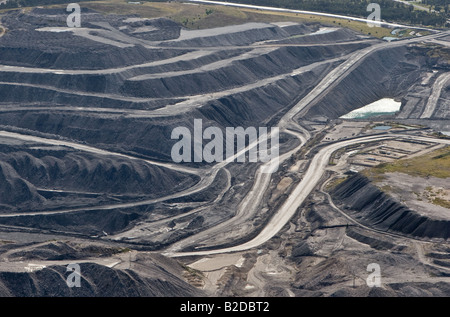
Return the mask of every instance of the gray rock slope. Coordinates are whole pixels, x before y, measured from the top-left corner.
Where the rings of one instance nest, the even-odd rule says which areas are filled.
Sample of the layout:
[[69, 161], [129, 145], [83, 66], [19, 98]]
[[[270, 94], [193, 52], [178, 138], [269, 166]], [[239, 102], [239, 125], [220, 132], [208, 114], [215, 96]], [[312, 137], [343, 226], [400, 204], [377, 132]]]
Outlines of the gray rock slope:
[[139, 257], [133, 262], [131, 268], [117, 269], [94, 263], [80, 263], [80, 287], [68, 287], [67, 280], [71, 272], [67, 271], [66, 265], [54, 265], [32, 272], [0, 272], [0, 297], [7, 297], [169, 297], [187, 297], [206, 296], [203, 292], [188, 284], [182, 277], [183, 268], [174, 260], [158, 255]]

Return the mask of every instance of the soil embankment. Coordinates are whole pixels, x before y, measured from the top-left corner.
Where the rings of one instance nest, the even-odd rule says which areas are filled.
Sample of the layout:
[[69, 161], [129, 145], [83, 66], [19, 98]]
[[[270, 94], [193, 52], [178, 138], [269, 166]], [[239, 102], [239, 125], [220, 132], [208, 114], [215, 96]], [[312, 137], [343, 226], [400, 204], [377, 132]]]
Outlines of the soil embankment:
[[379, 230], [393, 232], [420, 238], [438, 238], [447, 240], [450, 236], [450, 221], [433, 219], [430, 217], [423, 216], [412, 210], [395, 200], [372, 184], [370, 183], [369, 179], [359, 174], [355, 174], [332, 190], [331, 194], [334, 199], [340, 203], [344, 210], [356, 220], [361, 223]]

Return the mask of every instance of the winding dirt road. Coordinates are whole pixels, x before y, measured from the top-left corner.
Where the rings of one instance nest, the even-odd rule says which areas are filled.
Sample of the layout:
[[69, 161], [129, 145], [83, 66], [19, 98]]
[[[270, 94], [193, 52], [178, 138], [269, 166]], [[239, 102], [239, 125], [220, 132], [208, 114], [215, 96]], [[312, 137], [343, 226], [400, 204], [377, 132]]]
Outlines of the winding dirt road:
[[189, 256], [201, 256], [221, 253], [236, 252], [255, 248], [266, 242], [274, 236], [285, 226], [305, 200], [318, 184], [326, 169], [332, 153], [344, 147], [351, 145], [379, 141], [401, 137], [408, 139], [424, 141], [432, 141], [450, 145], [450, 140], [446, 139], [438, 139], [400, 134], [389, 134], [391, 135], [373, 136], [367, 136], [339, 142], [329, 145], [321, 149], [313, 158], [302, 180], [291, 193], [284, 203], [274, 214], [270, 221], [256, 237], [249, 241], [236, 246], [225, 248], [202, 251], [186, 252], [174, 252], [171, 247], [165, 254], [172, 257]]

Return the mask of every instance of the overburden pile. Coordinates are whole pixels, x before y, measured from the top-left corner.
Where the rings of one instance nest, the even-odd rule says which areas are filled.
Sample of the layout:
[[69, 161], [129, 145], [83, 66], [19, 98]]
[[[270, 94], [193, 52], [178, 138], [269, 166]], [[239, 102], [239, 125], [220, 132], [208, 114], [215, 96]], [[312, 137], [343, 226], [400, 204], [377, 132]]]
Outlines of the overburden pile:
[[336, 200], [342, 205], [346, 213], [350, 214], [354, 219], [363, 224], [383, 231], [387, 231], [404, 234], [410, 236], [422, 238], [436, 238], [446, 240], [450, 238], [450, 221], [434, 219], [421, 215], [395, 200], [372, 184], [369, 179], [360, 174], [355, 174], [332, 190], [331, 195]]

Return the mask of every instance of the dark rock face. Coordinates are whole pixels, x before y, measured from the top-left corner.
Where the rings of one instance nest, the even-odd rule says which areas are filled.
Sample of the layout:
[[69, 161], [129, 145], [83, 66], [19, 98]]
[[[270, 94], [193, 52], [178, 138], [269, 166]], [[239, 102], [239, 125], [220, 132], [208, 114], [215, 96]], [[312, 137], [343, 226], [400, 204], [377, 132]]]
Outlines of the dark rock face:
[[[441, 94], [439, 99], [437, 103], [436, 109], [432, 116], [432, 118], [439, 119], [443, 119], [447, 120], [450, 119], [450, 111], [449, 107], [450, 93], [450, 85], [448, 85], [448, 86], [441, 90]], [[448, 68], [450, 69], [450, 65]]]
[[71, 272], [66, 272], [66, 266], [50, 266], [38, 271], [28, 273], [0, 272], [0, 296], [25, 297], [168, 297], [186, 297], [205, 296], [202, 292], [190, 285], [177, 275], [174, 268], [175, 264], [172, 260], [155, 257], [151, 262], [145, 262], [146, 267], [144, 271], [138, 271], [131, 269], [116, 269], [93, 263], [80, 263], [80, 270], [81, 278], [80, 287], [69, 287], [66, 282]]
[[4, 162], [0, 162], [0, 204], [13, 204], [19, 202], [28, 201], [41, 202], [44, 197], [40, 197], [33, 185], [28, 182], [20, 177], [13, 168]]
[[[152, 43], [143, 34], [153, 37], [153, 31], [141, 33], [141, 30], [172, 30], [164, 36], [164, 46], [170, 42], [186, 45], [225, 46], [230, 44], [239, 45], [264, 40], [280, 39], [314, 31], [305, 25], [295, 25], [283, 28], [271, 24], [250, 31], [246, 30], [216, 37], [210, 36], [196, 38], [185, 41], [170, 41], [180, 27], [166, 19], [144, 20], [126, 16], [103, 16], [90, 11], [83, 15], [85, 26], [103, 35], [116, 36], [130, 40], [132, 45], [128, 47], [119, 47], [102, 43], [68, 32], [53, 32], [35, 31], [40, 28], [65, 26], [66, 12], [47, 10], [34, 10], [29, 13], [11, 12], [2, 19], [2, 24], [11, 30], [0, 39], [0, 64], [48, 69], [44, 71], [20, 72], [10, 68], [0, 72], [0, 98], [2, 103], [14, 107], [47, 107], [49, 111], [25, 109], [18, 112], [0, 112], [0, 124], [64, 136], [98, 146], [111, 145], [118, 149], [146, 155], [159, 160], [171, 161], [170, 150], [175, 141], [170, 139], [171, 130], [178, 126], [191, 127], [194, 118], [200, 118], [216, 126], [263, 126], [287, 110], [337, 64], [325, 63], [306, 72], [290, 76], [294, 69], [331, 58], [344, 56], [368, 45], [361, 43], [339, 45], [303, 47], [282, 47], [242, 58], [242, 54], [250, 52], [250, 48], [232, 48], [214, 51], [188, 60], [176, 59], [171, 62], [142, 66], [154, 61], [163, 61], [192, 52], [189, 48], [161, 49], [156, 46], [150, 48], [142, 43]], [[234, 92], [212, 101], [196, 106], [184, 113], [156, 117], [128, 118], [126, 109], [153, 110], [168, 106], [177, 109], [177, 103], [196, 95], [205, 95], [235, 88], [244, 85], [256, 85], [246, 90]], [[75, 111], [73, 107], [94, 108], [110, 108], [122, 111], [117, 115], [106, 115], [100, 112]], [[205, 66], [234, 57], [238, 59], [206, 71], [196, 71], [198, 67]], [[150, 78], [135, 78], [147, 74], [157, 74]], [[171, 76], [156, 76], [173, 72], [180, 72]], [[277, 76], [281, 76], [279, 80], [269, 80]], [[64, 107], [72, 107], [71, 111], [65, 111]], [[56, 106], [62, 111], [50, 110]], [[339, 38], [338, 31], [332, 33]]]
[[355, 40], [359, 38], [356, 33], [350, 30], [346, 29], [339, 29], [335, 31], [315, 34], [308, 36], [301, 36], [283, 40], [276, 42], [279, 43], [299, 44], [303, 44], [312, 43], [310, 44], [318, 43], [322, 43], [331, 42], [336, 43]]
[[324, 116], [328, 118], [337, 118], [356, 109], [383, 98], [398, 98], [404, 95], [410, 90], [413, 85], [420, 83], [418, 79], [428, 68], [425, 57], [420, 55], [411, 54], [410, 48], [404, 47], [383, 49], [372, 54], [345, 78], [328, 94], [306, 113], [306, 117]]
[[418, 214], [390, 197], [375, 186], [370, 183], [369, 179], [359, 174], [355, 174], [334, 189], [331, 194], [333, 198], [342, 203], [350, 214], [357, 220], [363, 224], [384, 231], [391, 231], [413, 236], [427, 238], [439, 238], [446, 239], [450, 238], [450, 221], [432, 219]]
[[[140, 45], [132, 47], [116, 47], [94, 41], [74, 35], [70, 32], [41, 32], [36, 29], [47, 27], [66, 27], [67, 12], [63, 9], [33, 9], [30, 13], [24, 14], [18, 10], [9, 13], [2, 18], [2, 22], [10, 31], [0, 39], [0, 49], [1, 63], [7, 65], [63, 69], [98, 69], [136, 64], [172, 57], [183, 53], [183, 51], [149, 50]], [[90, 10], [83, 10], [83, 27], [95, 28], [102, 31], [105, 24], [116, 25], [120, 24], [128, 26], [127, 31], [133, 31], [132, 24], [122, 22], [129, 16], [110, 15], [106, 16]], [[168, 39], [177, 36], [181, 27], [173, 22], [166, 19], [160, 19], [141, 22], [154, 27], [159, 39]], [[162, 31], [167, 28], [168, 32]]]
[[314, 253], [309, 246], [307, 242], [303, 241], [301, 241], [301, 242], [294, 246], [292, 250], [292, 257], [294, 258], [306, 256], [310, 256], [314, 255]]
[[246, 29], [234, 34], [215, 34], [198, 37], [187, 38], [176, 41], [169, 41], [164, 45], [185, 47], [194, 46], [213, 46], [236, 45], [248, 45], [255, 42], [267, 40], [281, 39], [290, 35], [281, 28], [271, 25], [262, 25], [255, 23], [255, 29]]
[[204, 217], [202, 216], [198, 216], [192, 220], [189, 224], [187, 228], [188, 229], [195, 229], [201, 227], [204, 221]]
[[139, 160], [123, 159], [79, 152], [55, 147], [39, 147], [25, 151], [14, 146], [2, 145], [0, 156], [0, 212], [9, 211], [24, 211], [50, 209], [72, 206], [87, 206], [117, 199], [128, 201], [132, 199], [153, 198], [173, 193], [190, 187], [198, 181], [198, 177], [149, 164]]
[[[54, 111], [46, 113], [29, 111], [24, 112], [0, 113], [0, 124], [17, 126], [28, 129], [53, 134], [61, 135], [92, 144], [108, 144], [125, 150], [147, 155], [159, 160], [172, 161], [170, 156], [171, 148], [176, 141], [170, 139], [172, 128], [179, 126], [185, 126], [192, 130], [194, 118], [203, 119], [204, 126], [211, 125], [222, 127], [254, 126], [255, 127], [262, 126], [276, 114], [286, 110], [286, 105], [292, 104], [300, 95], [305, 94], [310, 87], [316, 83], [318, 79], [325, 74], [328, 68], [323, 66], [309, 72], [288, 78], [266, 86], [241, 93], [224, 97], [206, 104], [202, 107], [182, 114], [169, 117], [141, 118], [121, 118], [92, 115], [81, 112], [60, 112]], [[17, 91], [17, 98], [21, 99], [22, 94]], [[48, 95], [49, 100], [52, 100], [52, 96]]]

